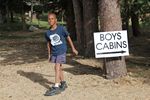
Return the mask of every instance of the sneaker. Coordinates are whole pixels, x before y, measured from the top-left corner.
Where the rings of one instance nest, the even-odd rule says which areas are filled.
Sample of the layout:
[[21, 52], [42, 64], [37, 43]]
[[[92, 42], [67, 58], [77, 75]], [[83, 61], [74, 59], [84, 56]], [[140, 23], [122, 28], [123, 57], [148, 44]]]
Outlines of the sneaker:
[[68, 87], [66, 81], [61, 81], [60, 83], [62, 84], [59, 86], [61, 91], [63, 91]]
[[58, 87], [52, 87], [49, 91], [48, 89], [44, 95], [47, 96], [51, 96], [56, 95], [61, 93], [60, 88]]

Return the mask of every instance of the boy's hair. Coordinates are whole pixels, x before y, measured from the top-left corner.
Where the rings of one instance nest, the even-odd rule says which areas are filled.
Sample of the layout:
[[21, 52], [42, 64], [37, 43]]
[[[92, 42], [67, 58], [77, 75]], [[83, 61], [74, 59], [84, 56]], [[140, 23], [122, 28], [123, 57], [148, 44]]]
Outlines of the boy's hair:
[[57, 17], [57, 16], [54, 12], [50, 12], [49, 11], [48, 16], [51, 15], [53, 15], [56, 19]]

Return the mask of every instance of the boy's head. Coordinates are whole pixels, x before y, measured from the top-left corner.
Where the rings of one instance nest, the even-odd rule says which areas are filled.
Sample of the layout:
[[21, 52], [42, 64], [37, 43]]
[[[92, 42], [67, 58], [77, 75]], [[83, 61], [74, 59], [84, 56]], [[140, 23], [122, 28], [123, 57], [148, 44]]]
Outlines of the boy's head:
[[49, 13], [48, 16], [48, 22], [50, 26], [53, 26], [57, 24], [57, 20], [56, 15], [55, 13]]

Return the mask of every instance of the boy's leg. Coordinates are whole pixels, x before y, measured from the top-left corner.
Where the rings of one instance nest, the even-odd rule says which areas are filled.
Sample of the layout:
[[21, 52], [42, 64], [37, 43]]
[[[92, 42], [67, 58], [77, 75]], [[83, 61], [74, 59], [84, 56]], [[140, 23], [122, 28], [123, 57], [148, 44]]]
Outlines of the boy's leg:
[[56, 63], [55, 66], [55, 72], [56, 70], [55, 75], [55, 87], [60, 87], [62, 91], [66, 90], [64, 89], [68, 87], [67, 86], [66, 81], [64, 81], [64, 77], [62, 68], [62, 64]]
[[55, 65], [55, 84], [57, 88], [61, 80], [60, 81], [60, 76], [61, 72], [60, 74], [61, 67], [61, 64], [57, 63]]
[[64, 77], [62, 68], [62, 64], [60, 64], [60, 81], [64, 81]]
[[61, 82], [59, 83], [61, 83], [60, 87], [61, 91], [63, 91], [68, 87], [66, 81], [64, 81], [64, 76], [62, 68], [62, 64], [59, 66], [61, 66], [60, 69], [60, 78]]
[[60, 93], [61, 91], [60, 90], [60, 86], [59, 88], [60, 84], [60, 64], [59, 63], [55, 63], [55, 67], [54, 65], [55, 71], [55, 83], [54, 88], [53, 86], [50, 90], [46, 91], [47, 92], [43, 95], [48, 96], [52, 96]]

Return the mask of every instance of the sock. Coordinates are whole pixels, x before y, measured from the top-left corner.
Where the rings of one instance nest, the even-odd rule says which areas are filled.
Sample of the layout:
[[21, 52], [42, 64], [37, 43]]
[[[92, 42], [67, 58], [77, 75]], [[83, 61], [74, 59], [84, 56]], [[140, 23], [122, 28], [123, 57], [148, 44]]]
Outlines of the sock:
[[55, 83], [55, 87], [59, 87], [60, 83]]
[[67, 81], [61, 81], [60, 83], [62, 84], [66, 82]]
[[63, 79], [60, 83], [64, 82]]

